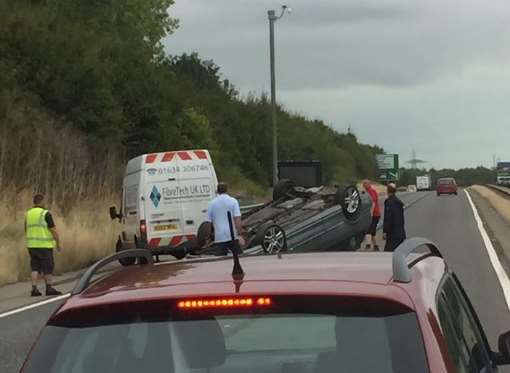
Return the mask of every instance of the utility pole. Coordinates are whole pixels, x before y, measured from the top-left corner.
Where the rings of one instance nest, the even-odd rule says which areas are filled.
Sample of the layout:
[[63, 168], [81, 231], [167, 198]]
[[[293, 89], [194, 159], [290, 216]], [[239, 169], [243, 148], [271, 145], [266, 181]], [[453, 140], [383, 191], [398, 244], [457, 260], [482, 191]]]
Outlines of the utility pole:
[[274, 10], [268, 10], [270, 45], [270, 62], [271, 84], [271, 99], [272, 115], [273, 149], [273, 173], [272, 171], [273, 187], [274, 187], [278, 181], [278, 153], [277, 130], [277, 119], [276, 96], [276, 86], [275, 63], [275, 53], [274, 30], [274, 24], [278, 19], [282, 18], [285, 12], [291, 12], [291, 9], [284, 5], [282, 5], [282, 10], [280, 16], [277, 17]]

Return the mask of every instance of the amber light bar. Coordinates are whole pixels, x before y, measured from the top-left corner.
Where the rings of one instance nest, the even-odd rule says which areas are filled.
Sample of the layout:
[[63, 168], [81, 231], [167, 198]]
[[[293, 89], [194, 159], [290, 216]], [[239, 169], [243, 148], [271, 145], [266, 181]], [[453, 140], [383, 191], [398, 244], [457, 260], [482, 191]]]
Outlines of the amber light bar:
[[260, 297], [256, 298], [227, 298], [205, 299], [198, 299], [182, 300], [177, 303], [178, 309], [193, 309], [216, 308], [237, 308], [242, 307], [265, 306], [269, 306], [272, 302], [270, 298], [264, 297]]

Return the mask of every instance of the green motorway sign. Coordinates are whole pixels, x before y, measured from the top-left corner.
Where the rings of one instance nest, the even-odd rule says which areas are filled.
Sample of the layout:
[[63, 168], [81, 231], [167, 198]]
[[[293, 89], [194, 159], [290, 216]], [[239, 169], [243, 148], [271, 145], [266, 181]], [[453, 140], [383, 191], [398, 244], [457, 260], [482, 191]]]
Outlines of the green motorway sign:
[[399, 181], [399, 158], [398, 154], [376, 154], [376, 159], [378, 167], [378, 179], [381, 181]]

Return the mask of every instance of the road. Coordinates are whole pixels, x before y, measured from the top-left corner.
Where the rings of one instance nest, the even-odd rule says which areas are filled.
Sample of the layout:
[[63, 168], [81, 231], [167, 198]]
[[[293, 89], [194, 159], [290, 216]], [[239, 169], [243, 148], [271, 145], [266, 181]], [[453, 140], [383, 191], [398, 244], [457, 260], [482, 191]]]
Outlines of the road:
[[493, 349], [497, 349], [497, 338], [501, 333], [510, 329], [510, 314], [500, 283], [492, 266], [465, 193], [461, 191], [458, 196], [446, 196], [436, 197], [434, 193], [429, 193], [426, 197], [406, 211], [407, 233], [409, 237], [416, 236], [427, 237], [436, 243], [440, 248], [448, 263], [457, 274], [473, 304], [479, 316]]
[[[438, 244], [449, 264], [458, 275], [474, 305], [485, 329], [492, 347], [496, 350], [498, 334], [510, 328], [510, 313], [505, 302], [501, 286], [491, 264], [465, 193], [461, 191], [458, 196], [446, 196], [436, 197], [434, 193], [404, 193], [399, 195], [406, 205], [406, 225], [408, 236], [420, 236], [430, 238]], [[57, 306], [57, 302], [0, 319], [0, 372], [9, 373], [17, 371], [37, 334], [45, 321]]]

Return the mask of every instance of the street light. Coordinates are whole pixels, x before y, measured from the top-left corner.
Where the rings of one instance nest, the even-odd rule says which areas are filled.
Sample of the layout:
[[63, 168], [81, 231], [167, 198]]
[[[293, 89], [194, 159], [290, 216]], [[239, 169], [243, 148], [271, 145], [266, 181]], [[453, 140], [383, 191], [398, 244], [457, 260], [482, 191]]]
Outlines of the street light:
[[277, 16], [274, 10], [268, 10], [268, 14], [270, 35], [270, 59], [271, 81], [271, 97], [272, 115], [273, 137], [273, 186], [275, 186], [278, 180], [278, 169], [277, 165], [278, 159], [277, 134], [277, 122], [276, 103], [275, 80], [275, 62], [274, 39], [274, 23], [279, 19], [283, 17], [286, 12], [291, 13], [293, 10], [285, 5], [282, 5], [281, 15]]

